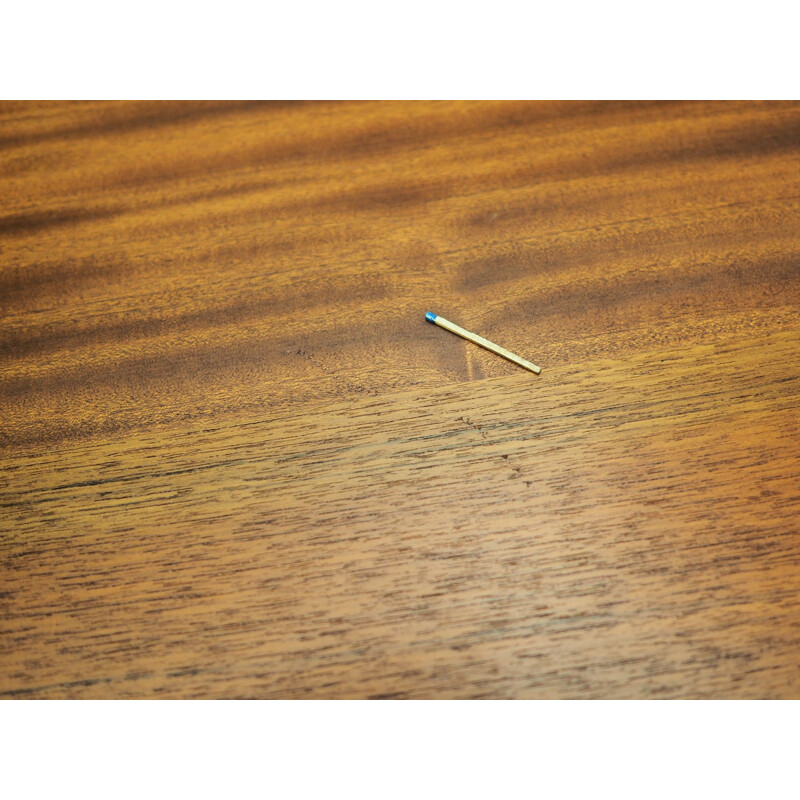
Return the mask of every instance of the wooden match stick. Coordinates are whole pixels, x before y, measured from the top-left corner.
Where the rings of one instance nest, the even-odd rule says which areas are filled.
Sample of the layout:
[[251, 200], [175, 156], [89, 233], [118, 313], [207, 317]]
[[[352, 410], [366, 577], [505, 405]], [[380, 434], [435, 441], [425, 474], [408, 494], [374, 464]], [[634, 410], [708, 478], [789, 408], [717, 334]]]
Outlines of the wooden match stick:
[[427, 320], [485, 348], [537, 374], [541, 373], [541, 368], [531, 362], [526, 360], [504, 348], [482, 337], [470, 332], [451, 322], [431, 312], [427, 312], [425, 316]]

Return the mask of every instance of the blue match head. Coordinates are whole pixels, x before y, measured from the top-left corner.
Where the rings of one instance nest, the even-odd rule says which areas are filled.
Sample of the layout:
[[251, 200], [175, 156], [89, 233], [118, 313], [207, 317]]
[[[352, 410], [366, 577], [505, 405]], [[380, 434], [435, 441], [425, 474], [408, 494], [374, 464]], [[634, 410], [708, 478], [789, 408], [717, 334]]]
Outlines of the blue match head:
[[425, 319], [430, 322], [435, 322], [436, 318], [437, 320], [437, 315], [432, 312], [426, 312]]

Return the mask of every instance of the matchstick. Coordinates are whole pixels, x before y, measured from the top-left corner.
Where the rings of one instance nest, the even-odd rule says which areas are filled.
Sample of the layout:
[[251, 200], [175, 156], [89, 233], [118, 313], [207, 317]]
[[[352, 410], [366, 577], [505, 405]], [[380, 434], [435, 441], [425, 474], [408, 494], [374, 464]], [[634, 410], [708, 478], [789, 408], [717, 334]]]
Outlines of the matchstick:
[[541, 373], [541, 368], [529, 361], [528, 361], [482, 337], [470, 332], [451, 322], [431, 312], [427, 312], [425, 316], [427, 320], [485, 348], [537, 374]]

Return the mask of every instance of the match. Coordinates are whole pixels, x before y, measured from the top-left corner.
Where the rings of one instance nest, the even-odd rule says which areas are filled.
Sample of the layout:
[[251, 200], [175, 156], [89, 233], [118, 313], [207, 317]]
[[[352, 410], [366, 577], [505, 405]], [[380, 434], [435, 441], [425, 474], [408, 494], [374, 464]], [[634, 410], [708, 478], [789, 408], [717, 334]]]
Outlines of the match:
[[537, 374], [541, 373], [541, 368], [531, 362], [526, 360], [504, 348], [478, 335], [468, 331], [453, 323], [431, 312], [427, 312], [425, 315], [426, 320], [446, 329], [455, 334], [497, 354], [524, 368], [529, 370]]

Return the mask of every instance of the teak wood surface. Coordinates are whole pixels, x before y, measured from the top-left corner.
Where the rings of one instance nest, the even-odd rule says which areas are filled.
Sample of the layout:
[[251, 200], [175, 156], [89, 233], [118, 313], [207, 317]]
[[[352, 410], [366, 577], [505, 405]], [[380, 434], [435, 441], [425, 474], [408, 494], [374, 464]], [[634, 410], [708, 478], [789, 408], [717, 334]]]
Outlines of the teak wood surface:
[[[2, 103], [0, 116], [0, 697], [532, 698], [800, 697], [800, 105], [765, 103], [77, 103]], [[538, 377], [424, 321], [431, 310], [543, 366]]]

